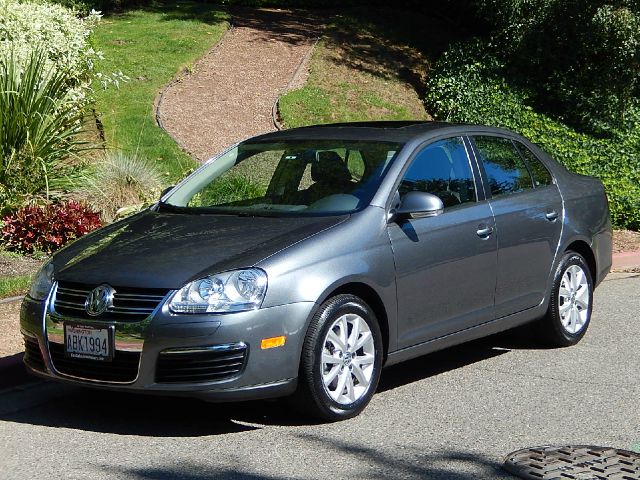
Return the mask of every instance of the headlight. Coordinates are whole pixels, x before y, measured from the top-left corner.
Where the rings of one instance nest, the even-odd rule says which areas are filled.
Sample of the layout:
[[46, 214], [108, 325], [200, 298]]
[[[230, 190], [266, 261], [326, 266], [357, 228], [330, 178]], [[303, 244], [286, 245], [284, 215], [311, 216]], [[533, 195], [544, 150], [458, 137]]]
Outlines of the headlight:
[[245, 311], [259, 308], [264, 298], [267, 287], [267, 276], [264, 271], [256, 268], [232, 271], [206, 277], [192, 282], [184, 286], [172, 296], [169, 302], [169, 310], [174, 313], [216, 313]]
[[53, 274], [54, 268], [53, 263], [50, 261], [39, 270], [29, 290], [28, 295], [35, 300], [42, 300], [46, 298], [53, 284]]

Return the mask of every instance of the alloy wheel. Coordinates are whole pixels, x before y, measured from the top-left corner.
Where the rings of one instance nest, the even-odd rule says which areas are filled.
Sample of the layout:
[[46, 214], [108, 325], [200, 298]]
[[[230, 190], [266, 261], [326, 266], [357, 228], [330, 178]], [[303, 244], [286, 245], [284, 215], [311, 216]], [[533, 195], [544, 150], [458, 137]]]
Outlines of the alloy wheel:
[[588, 280], [585, 271], [578, 265], [572, 265], [567, 268], [562, 277], [558, 294], [558, 309], [562, 326], [568, 333], [575, 334], [581, 331], [587, 322], [589, 317], [590, 289]]
[[323, 343], [322, 358], [320, 363], [323, 385], [326, 392], [334, 401], [342, 405], [347, 405], [355, 402], [364, 396], [369, 390], [374, 369], [375, 355], [375, 345], [373, 335], [366, 321], [360, 315], [349, 313], [341, 316], [335, 320], [327, 332]]

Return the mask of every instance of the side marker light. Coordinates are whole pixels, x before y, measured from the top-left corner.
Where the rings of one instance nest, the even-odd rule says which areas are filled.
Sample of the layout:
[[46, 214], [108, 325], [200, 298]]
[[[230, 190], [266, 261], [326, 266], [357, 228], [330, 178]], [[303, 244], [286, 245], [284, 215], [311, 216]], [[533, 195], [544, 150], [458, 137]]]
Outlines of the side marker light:
[[274, 337], [262, 339], [261, 344], [261, 349], [266, 349], [280, 347], [285, 345], [286, 340], [286, 336], [277, 336], [279, 337]]

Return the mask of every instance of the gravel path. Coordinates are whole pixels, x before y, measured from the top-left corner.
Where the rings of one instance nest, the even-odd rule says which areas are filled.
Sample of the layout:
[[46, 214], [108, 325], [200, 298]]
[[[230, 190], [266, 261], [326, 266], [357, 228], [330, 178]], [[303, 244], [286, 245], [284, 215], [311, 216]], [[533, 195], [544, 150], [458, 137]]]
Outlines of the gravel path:
[[307, 71], [299, 67], [308, 57], [323, 28], [324, 20], [309, 12], [297, 10], [249, 9], [233, 9], [232, 14], [233, 28], [225, 35], [220, 43], [196, 63], [192, 74], [183, 77], [174, 82], [165, 90], [158, 108], [158, 117], [164, 127], [182, 147], [200, 161], [204, 161], [236, 142], [253, 135], [275, 129], [272, 119], [272, 105], [286, 89], [304, 81], [304, 77], [296, 73]]
[[12, 355], [24, 351], [23, 342], [19, 327], [19, 316], [21, 301], [0, 304], [0, 358], [6, 356]]

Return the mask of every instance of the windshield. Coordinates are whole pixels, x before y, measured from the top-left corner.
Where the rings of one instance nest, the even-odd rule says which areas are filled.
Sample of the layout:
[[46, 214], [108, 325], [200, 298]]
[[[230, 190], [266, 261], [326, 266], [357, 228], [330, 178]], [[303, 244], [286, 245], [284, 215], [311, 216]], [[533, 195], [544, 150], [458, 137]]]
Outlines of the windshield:
[[325, 140], [303, 141], [298, 140], [273, 143], [245, 142], [240, 144], [197, 171], [170, 194], [159, 206], [170, 210], [197, 213], [216, 213], [262, 215], [325, 215], [350, 213], [364, 208], [369, 204], [389, 166], [401, 148], [401, 144], [388, 142], [366, 141]]

